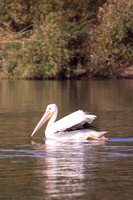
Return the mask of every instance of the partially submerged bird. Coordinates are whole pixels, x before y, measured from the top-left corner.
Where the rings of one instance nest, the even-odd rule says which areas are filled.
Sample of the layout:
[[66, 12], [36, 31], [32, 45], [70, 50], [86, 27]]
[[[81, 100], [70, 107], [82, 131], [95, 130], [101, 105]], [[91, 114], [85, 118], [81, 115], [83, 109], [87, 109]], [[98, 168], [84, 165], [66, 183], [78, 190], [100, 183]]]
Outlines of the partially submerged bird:
[[49, 119], [50, 119], [45, 130], [45, 134], [46, 138], [60, 140], [66, 140], [64, 141], [73, 140], [78, 140], [97, 139], [106, 139], [103, 135], [107, 132], [99, 132], [89, 129], [84, 129], [83, 125], [87, 124], [86, 123], [90, 124], [96, 117], [95, 115], [91, 115], [86, 113], [81, 110], [74, 112], [70, 114], [55, 122], [56, 118], [57, 118], [58, 110], [57, 106], [55, 104], [51, 104], [47, 106], [46, 111], [37, 125], [31, 135], [31, 136], [35, 135], [33, 134], [38, 131], [45, 122]]

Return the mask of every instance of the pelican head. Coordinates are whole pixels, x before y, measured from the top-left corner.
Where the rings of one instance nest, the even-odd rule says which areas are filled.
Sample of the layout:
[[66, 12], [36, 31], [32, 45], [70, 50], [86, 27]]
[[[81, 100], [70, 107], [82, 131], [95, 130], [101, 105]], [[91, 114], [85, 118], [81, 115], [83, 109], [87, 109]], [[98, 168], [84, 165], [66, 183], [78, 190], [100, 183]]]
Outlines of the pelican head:
[[33, 134], [38, 131], [47, 120], [51, 118], [51, 119], [48, 124], [47, 126], [54, 122], [57, 116], [58, 110], [57, 106], [54, 104], [49, 104], [46, 109], [45, 113], [44, 114], [38, 123], [31, 135], [31, 136], [35, 135]]

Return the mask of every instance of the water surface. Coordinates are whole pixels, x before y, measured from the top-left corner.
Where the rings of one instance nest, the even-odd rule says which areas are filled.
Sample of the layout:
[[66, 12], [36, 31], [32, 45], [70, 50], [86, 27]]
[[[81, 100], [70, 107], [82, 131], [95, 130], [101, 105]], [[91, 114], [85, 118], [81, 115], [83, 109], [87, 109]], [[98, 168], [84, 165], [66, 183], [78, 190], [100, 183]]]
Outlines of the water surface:
[[[111, 199], [123, 200], [133, 199], [133, 193], [132, 189], [133, 181], [133, 124], [133, 80], [123, 79], [121, 80], [107, 80], [57, 81], [0, 81], [0, 199], [26, 200], [29, 199], [35, 200], [46, 199], [64, 200], [65, 199], [90, 199], [95, 200], [104, 199], [113, 200]], [[65, 142], [46, 141], [44, 135], [45, 126], [31, 139], [30, 135], [39, 120], [45, 111], [46, 106], [50, 103], [57, 103], [59, 110], [58, 119], [78, 109], [82, 109], [98, 116], [93, 125], [95, 130], [108, 131], [107, 136], [110, 140], [106, 141]]]

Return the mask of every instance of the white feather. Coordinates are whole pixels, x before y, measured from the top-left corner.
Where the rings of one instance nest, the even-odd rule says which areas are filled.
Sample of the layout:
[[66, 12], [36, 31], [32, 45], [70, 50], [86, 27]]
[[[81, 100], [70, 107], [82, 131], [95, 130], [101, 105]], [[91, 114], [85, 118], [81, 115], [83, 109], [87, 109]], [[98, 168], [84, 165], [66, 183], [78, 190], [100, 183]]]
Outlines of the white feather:
[[69, 140], [73, 139], [78, 140], [83, 140], [87, 139], [93, 135], [95, 137], [99, 138], [104, 134], [107, 132], [98, 132], [93, 130], [85, 129], [78, 129], [82, 126], [87, 123], [91, 124], [90, 123], [97, 117], [95, 115], [91, 115], [82, 111], [82, 110], [77, 111], [70, 114], [55, 122], [58, 113], [58, 109], [56, 105], [55, 104], [51, 104], [47, 106], [45, 114], [44, 114], [31, 135], [32, 137], [36, 131], [37, 132], [44, 123], [44, 122], [50, 118], [46, 128], [45, 133], [46, 138], [53, 139], [62, 139]]
[[50, 131], [54, 130], [55, 134], [57, 132], [63, 132], [69, 130], [74, 130], [80, 127], [86, 123], [90, 123], [97, 117], [94, 115], [86, 115], [86, 113], [80, 110], [75, 112], [74, 112], [66, 116], [61, 119], [50, 125], [49, 129]]

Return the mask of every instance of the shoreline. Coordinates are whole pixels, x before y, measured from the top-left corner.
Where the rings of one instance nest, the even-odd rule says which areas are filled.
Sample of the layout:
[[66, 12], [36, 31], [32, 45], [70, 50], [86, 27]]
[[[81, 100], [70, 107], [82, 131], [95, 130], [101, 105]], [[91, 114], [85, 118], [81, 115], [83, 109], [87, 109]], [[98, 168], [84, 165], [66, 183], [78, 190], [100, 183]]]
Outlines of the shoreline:
[[40, 79], [38, 78], [24, 78], [10, 77], [2, 72], [0, 72], [0, 80], [68, 80], [85, 79], [102, 78], [133, 78], [133, 64], [131, 61], [130, 63], [122, 64], [118, 65], [117, 67], [105, 69], [100, 70], [97, 72], [93, 71], [85, 73], [86, 72], [73, 75], [73, 77], [65, 78], [60, 78], [54, 77], [50, 78], [50, 77]]

